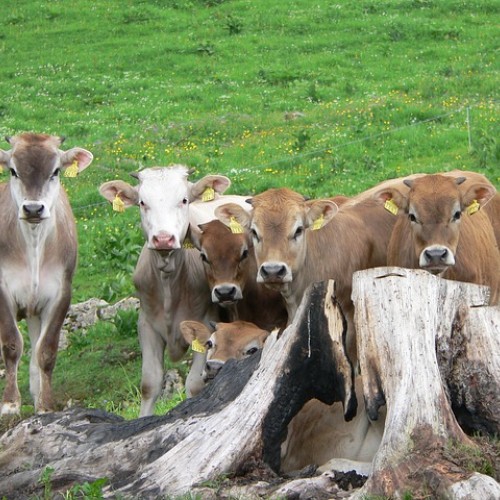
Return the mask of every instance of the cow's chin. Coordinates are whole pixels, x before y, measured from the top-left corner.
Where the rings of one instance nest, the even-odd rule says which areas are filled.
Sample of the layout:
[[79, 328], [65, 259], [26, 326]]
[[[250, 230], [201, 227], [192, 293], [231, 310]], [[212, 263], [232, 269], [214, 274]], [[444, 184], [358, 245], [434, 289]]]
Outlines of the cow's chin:
[[422, 269], [427, 271], [432, 274], [436, 276], [438, 276], [444, 273], [450, 266], [428, 266], [426, 267], [422, 267]]
[[230, 308], [237, 305], [238, 301], [239, 300], [228, 300], [220, 301], [216, 302], [218, 305], [224, 308]]

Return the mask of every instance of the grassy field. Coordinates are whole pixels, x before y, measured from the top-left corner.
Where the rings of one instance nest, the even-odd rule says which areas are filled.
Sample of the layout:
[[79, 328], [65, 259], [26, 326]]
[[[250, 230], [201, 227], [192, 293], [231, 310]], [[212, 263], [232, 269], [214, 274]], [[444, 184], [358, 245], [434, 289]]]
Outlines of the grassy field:
[[[0, 17], [0, 134], [9, 136], [26, 130], [67, 136], [65, 147], [82, 146], [94, 152], [95, 162], [76, 179], [64, 179], [76, 216], [80, 239], [79, 266], [74, 283], [74, 303], [96, 296], [112, 302], [134, 293], [130, 278], [142, 243], [137, 210], [116, 215], [98, 194], [98, 186], [107, 179], [129, 179], [129, 173], [149, 166], [183, 163], [196, 168], [194, 179], [213, 172], [228, 175], [233, 182], [230, 192], [249, 195], [276, 186], [287, 186], [312, 197], [354, 194], [387, 178], [417, 172], [431, 172], [461, 168], [485, 173], [498, 187], [500, 183], [498, 73], [498, 2], [494, 0], [361, 0], [357, 2], [320, 0], [290, 0], [282, 3], [265, 0], [108, 0], [41, 1], [17, 0]], [[137, 414], [140, 356], [133, 314], [124, 314], [112, 322], [100, 323], [86, 334], [73, 333], [68, 350], [59, 355], [54, 381], [62, 404], [69, 399], [133, 416]], [[27, 389], [27, 360], [24, 356], [20, 374], [26, 414], [32, 411]]]

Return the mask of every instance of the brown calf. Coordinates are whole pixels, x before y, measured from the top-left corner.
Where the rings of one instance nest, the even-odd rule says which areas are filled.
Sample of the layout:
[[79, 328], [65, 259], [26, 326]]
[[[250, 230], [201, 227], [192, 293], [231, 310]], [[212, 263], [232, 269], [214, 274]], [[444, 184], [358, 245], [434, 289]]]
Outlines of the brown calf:
[[433, 174], [405, 181], [407, 191], [389, 187], [381, 189], [375, 196], [387, 206], [392, 206], [394, 212], [399, 212], [388, 249], [388, 265], [426, 269], [445, 278], [490, 286], [492, 304], [497, 304], [500, 296], [500, 256], [491, 221], [484, 210], [480, 210], [495, 194], [496, 190], [492, 184], [485, 180], [474, 182], [466, 182], [466, 177]]
[[212, 323], [214, 330], [213, 332], [204, 324], [197, 321], [183, 321], [180, 325], [180, 329], [186, 341], [191, 344], [195, 341], [206, 351], [206, 364], [203, 373], [203, 379], [206, 384], [215, 377], [227, 360], [232, 359], [242, 359], [251, 355], [263, 347], [265, 341], [269, 334], [269, 332], [260, 328], [256, 325], [252, 323], [244, 321], [237, 321], [229, 323]]
[[386, 249], [395, 219], [372, 200], [367, 200], [351, 205], [344, 200], [340, 208], [330, 200], [318, 200], [306, 201], [303, 196], [286, 188], [271, 189], [250, 199], [253, 209], [250, 214], [235, 205], [224, 205], [216, 210], [216, 215], [228, 226], [236, 220], [252, 237], [258, 268], [257, 281], [280, 292], [285, 300], [288, 314], [288, 323], [292, 322], [298, 306], [306, 289], [311, 283], [331, 278], [335, 280], [337, 295], [349, 323], [348, 350], [352, 359], [356, 359], [355, 339], [352, 320], [353, 308], [351, 297], [351, 287], [352, 275], [355, 271], [386, 264]]
[[224, 307], [228, 312], [228, 319], [232, 321], [239, 320], [250, 321], [267, 330], [287, 325], [287, 314], [284, 302], [280, 293], [267, 288], [262, 284], [256, 282], [257, 266], [251, 242], [245, 233], [234, 233], [225, 225], [218, 220], [214, 220], [198, 227], [191, 226], [190, 233], [191, 240], [200, 253], [204, 266], [207, 279], [212, 292], [212, 301]]

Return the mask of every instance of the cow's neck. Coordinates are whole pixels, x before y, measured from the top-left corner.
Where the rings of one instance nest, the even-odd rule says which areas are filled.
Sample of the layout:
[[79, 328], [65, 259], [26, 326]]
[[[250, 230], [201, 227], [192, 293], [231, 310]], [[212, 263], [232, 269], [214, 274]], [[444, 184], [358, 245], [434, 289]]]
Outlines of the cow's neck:
[[30, 270], [31, 278], [31, 292], [35, 297], [38, 293], [40, 282], [40, 271], [45, 252], [45, 245], [47, 240], [53, 233], [54, 227], [52, 218], [48, 218], [37, 224], [33, 224], [23, 221], [19, 221], [20, 229], [25, 244], [24, 247], [26, 251], [28, 265]]

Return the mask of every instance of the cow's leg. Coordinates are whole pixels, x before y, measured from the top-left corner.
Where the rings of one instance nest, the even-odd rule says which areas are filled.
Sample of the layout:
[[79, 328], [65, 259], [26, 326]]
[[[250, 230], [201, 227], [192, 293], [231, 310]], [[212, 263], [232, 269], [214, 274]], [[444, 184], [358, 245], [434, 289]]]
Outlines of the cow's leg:
[[[57, 357], [60, 334], [63, 323], [70, 304], [70, 294], [67, 289], [62, 298], [55, 303], [53, 307], [46, 309], [43, 314], [41, 319], [34, 317], [27, 319], [28, 325], [33, 327], [33, 338], [30, 327], [30, 336], [32, 343], [32, 361], [30, 364], [30, 386], [35, 402], [35, 409], [37, 413], [41, 413], [54, 411], [55, 407], [52, 386], [52, 376]], [[35, 392], [37, 387], [35, 380], [38, 379], [38, 393]], [[33, 367], [33, 379], [32, 376], [32, 365]], [[31, 386], [32, 382], [36, 385]], [[37, 337], [35, 344], [35, 336]], [[37, 336], [37, 329], [39, 333]]]
[[40, 369], [38, 361], [38, 348], [39, 350], [38, 342], [40, 337], [41, 325], [40, 317], [27, 317], [26, 321], [28, 328], [31, 346], [31, 351], [29, 375], [30, 375], [29, 382], [30, 392], [34, 402], [35, 408], [37, 407], [40, 390]]
[[138, 325], [139, 338], [142, 354], [141, 402], [140, 417], [145, 416], [152, 415], [154, 411], [154, 406], [156, 401], [160, 394], [162, 386], [164, 369], [163, 368], [166, 343], [160, 333], [150, 323], [140, 311]]
[[0, 300], [0, 335], [2, 356], [5, 364], [6, 374], [6, 382], [1, 405], [0, 415], [20, 415], [21, 397], [18, 387], [17, 376], [18, 365], [23, 351], [23, 338], [19, 331], [15, 320], [11, 312], [8, 308], [6, 300]]
[[192, 362], [190, 370], [186, 379], [185, 387], [186, 391], [186, 397], [189, 398], [194, 396], [198, 394], [206, 385], [203, 379], [202, 375], [206, 362], [206, 353], [202, 353], [193, 351], [192, 356]]

